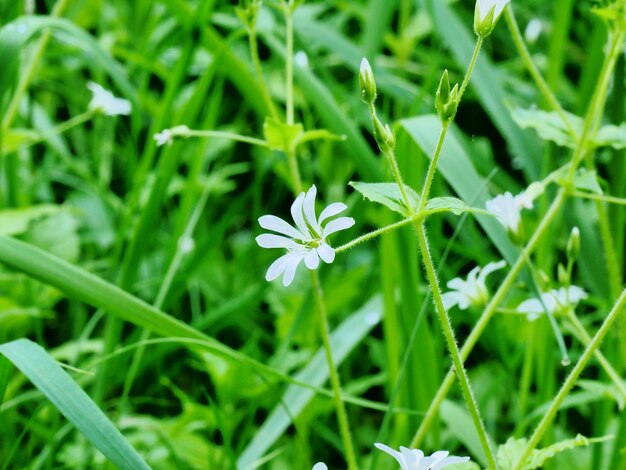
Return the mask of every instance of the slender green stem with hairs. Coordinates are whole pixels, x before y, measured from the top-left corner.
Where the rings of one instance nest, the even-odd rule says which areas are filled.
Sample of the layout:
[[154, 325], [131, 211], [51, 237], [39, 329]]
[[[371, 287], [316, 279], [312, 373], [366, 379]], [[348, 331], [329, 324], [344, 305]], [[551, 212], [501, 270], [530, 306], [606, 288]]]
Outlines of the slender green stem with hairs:
[[[422, 211], [427, 202], [439, 159], [448, 130], [455, 116], [452, 116], [452, 118], [443, 122], [441, 131], [438, 140], [435, 151], [429, 165], [422, 191], [420, 199], [418, 211]], [[457, 97], [457, 107], [460, 102], [468, 85], [483, 43], [483, 37], [478, 37], [473, 53]]]
[[602, 341], [615, 321], [622, 312], [626, 303], [626, 289], [624, 289], [613, 307], [597, 332], [568, 376], [535, 430], [528, 442], [514, 469], [515, 470], [521, 470], [524, 466], [533, 451], [551, 424], [560, 407], [589, 361], [601, 345]]
[[489, 469], [497, 469], [496, 463], [482, 419], [476, 402], [474, 398], [469, 379], [463, 365], [463, 360], [459, 351], [450, 319], [443, 304], [442, 294], [438, 282], [436, 273], [430, 253], [425, 225], [421, 223], [421, 226], [417, 233], [420, 248], [427, 277], [432, 290], [433, 298], [447, 345], [448, 350], [453, 362], [453, 369], [459, 382], [463, 396], [470, 412], [475, 427], [487, 459]]
[[[460, 352], [462, 361], [466, 360], [481, 336], [499, 306], [510, 289], [525, 263], [525, 257], [532, 253], [560, 211], [565, 201], [565, 192], [561, 190], [551, 205], [523, 251], [513, 265], [500, 286], [496, 291], [463, 345]], [[447, 395], [454, 381], [454, 372], [451, 368], [444, 379], [424, 416], [423, 420], [411, 442], [411, 447], [418, 447], [422, 443], [432, 424], [443, 401]]]
[[246, 143], [263, 147], [267, 147], [267, 143], [265, 140], [253, 137], [243, 135], [231, 132], [224, 131], [202, 130], [189, 130], [176, 134], [182, 137], [196, 137], [219, 138], [223, 138], [235, 141]]

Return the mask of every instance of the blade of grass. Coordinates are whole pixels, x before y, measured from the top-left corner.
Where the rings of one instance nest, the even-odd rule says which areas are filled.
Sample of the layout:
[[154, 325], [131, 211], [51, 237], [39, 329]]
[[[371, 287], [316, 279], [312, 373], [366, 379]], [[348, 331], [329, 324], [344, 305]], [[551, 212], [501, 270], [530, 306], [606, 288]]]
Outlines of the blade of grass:
[[0, 352], [28, 377], [33, 384], [51, 401], [58, 410], [84, 434], [86, 438], [120, 469], [125, 470], [149, 469], [150, 468], [106, 416], [80, 387], [58, 364], [43, 348], [27, 339], [21, 339], [0, 345]]

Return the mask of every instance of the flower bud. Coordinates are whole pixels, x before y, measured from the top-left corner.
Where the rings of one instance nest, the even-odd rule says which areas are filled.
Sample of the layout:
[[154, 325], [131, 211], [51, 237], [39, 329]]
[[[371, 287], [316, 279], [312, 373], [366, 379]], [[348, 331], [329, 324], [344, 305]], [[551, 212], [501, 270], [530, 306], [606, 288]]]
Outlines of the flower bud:
[[511, 0], [477, 0], [475, 5], [474, 26], [475, 33], [480, 37], [484, 38], [490, 35], [503, 11], [510, 1]]
[[384, 125], [384, 126], [376, 115], [373, 115], [372, 118], [373, 121], [374, 135], [379, 148], [383, 153], [388, 153], [394, 149], [396, 141], [394, 132], [390, 128], [388, 124]]
[[376, 85], [374, 75], [370, 65], [366, 58], [363, 58], [361, 62], [359, 76], [359, 80], [360, 86], [361, 96], [364, 102], [371, 104], [375, 102], [376, 96]]
[[571, 231], [570, 236], [567, 243], [566, 253], [569, 260], [574, 260], [577, 258], [580, 251], [580, 232], [578, 227], [573, 227]]

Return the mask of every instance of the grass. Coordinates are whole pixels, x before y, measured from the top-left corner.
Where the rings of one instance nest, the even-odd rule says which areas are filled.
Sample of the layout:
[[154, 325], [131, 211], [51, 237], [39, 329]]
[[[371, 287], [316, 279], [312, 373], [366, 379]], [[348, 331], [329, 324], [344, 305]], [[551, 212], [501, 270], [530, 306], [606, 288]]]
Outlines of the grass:
[[[475, 45], [473, 2], [424, 0], [334, 2], [161, 0], [67, 1], [0, 3], [0, 111], [0, 468], [308, 469], [321, 460], [331, 468], [392, 469], [398, 464], [372, 446], [376, 442], [472, 457], [457, 469], [621, 469], [626, 438], [624, 414], [626, 353], [624, 304], [624, 57], [624, 0], [593, 2], [514, 2], [484, 42], [471, 77], [465, 74]], [[309, 275], [301, 264], [290, 287], [263, 279], [278, 251], [258, 247], [259, 217], [270, 213], [289, 220], [293, 198], [316, 184], [319, 208], [342, 201], [356, 224], [329, 237], [337, 258]], [[502, 258], [508, 266], [488, 276], [486, 297], [464, 309], [444, 303], [449, 281]], [[497, 194], [536, 191], [532, 209], [521, 210], [521, 231], [514, 235], [483, 208]], [[577, 305], [551, 310], [532, 322], [516, 308], [539, 293], [579, 285], [588, 295]], [[453, 85], [470, 79], [455, 116], [445, 121], [441, 148], [436, 145], [443, 124], [435, 109], [437, 86], [445, 68]], [[131, 115], [108, 116], [90, 107], [89, 81], [96, 82], [132, 104]], [[361, 58], [369, 59], [377, 85], [376, 114], [382, 125], [377, 131], [358, 88]], [[153, 134], [186, 125], [168, 144], [158, 146]], [[530, 21], [541, 22], [537, 39], [525, 33]], [[580, 228], [579, 250], [572, 250], [571, 228]], [[395, 132], [393, 142], [380, 137], [385, 123]], [[437, 172], [426, 178], [434, 155]]]

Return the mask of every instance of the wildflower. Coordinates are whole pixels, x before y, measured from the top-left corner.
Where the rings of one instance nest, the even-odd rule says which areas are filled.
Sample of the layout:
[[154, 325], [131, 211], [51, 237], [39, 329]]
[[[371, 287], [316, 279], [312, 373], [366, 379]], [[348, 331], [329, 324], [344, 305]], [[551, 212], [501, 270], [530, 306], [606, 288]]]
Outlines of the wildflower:
[[479, 36], [485, 38], [492, 32], [498, 20], [504, 9], [511, 0], [477, 0], [475, 5], [474, 26], [475, 33]]
[[529, 209], [533, 207], [532, 200], [527, 194], [523, 192], [514, 197], [510, 192], [506, 192], [486, 202], [486, 209], [498, 218], [501, 224], [516, 236], [520, 235], [521, 209]]
[[322, 462], [318, 462], [313, 466], [312, 470], [328, 470], [328, 468], [326, 464]]
[[175, 137], [180, 136], [187, 136], [191, 130], [187, 126], [183, 125], [180, 125], [170, 129], [163, 129], [160, 133], [154, 134], [153, 138], [156, 140], [156, 146], [171, 145]]
[[[551, 290], [541, 294], [541, 298], [546, 308], [550, 313], [555, 314], [563, 312], [566, 308], [575, 307], [583, 299], [587, 298], [588, 294], [581, 288], [577, 286], [570, 286], [566, 288], [562, 287], [557, 290]], [[534, 298], [523, 301], [517, 308], [518, 312], [526, 314], [529, 321], [535, 321], [541, 314], [545, 313], [543, 305], [538, 299]]]
[[303, 259], [307, 268], [311, 270], [318, 268], [320, 259], [329, 264], [334, 261], [335, 253], [333, 249], [326, 241], [327, 237], [333, 233], [349, 228], [356, 222], [350, 217], [343, 217], [330, 221], [322, 228], [322, 224], [326, 219], [337, 215], [348, 207], [342, 203], [332, 203], [321, 212], [320, 217], [316, 218], [315, 208], [316, 188], [314, 184], [306, 193], [302, 192], [296, 199], [291, 207], [291, 214], [297, 228], [295, 228], [287, 222], [273, 215], [265, 215], [259, 218], [259, 224], [264, 228], [283, 235], [263, 234], [256, 238], [257, 243], [264, 248], [284, 248], [288, 250], [286, 254], [280, 257], [270, 265], [266, 274], [266, 280], [270, 281], [283, 274], [283, 285], [288, 286], [292, 282], [297, 268]]
[[101, 112], [106, 115], [110, 116], [117, 115], [129, 115], [131, 111], [131, 104], [128, 100], [116, 97], [110, 92], [94, 82], [90, 82], [86, 85], [93, 94], [92, 99], [89, 104], [89, 109], [92, 110]]
[[380, 443], [374, 443], [375, 447], [387, 453], [396, 459], [400, 465], [402, 470], [440, 470], [449, 465], [470, 461], [469, 457], [448, 456], [449, 451], [438, 451], [427, 457], [425, 457], [423, 452], [418, 449], [409, 449], [405, 447], [400, 447], [400, 452]]
[[376, 84], [373, 72], [369, 63], [366, 58], [363, 58], [360, 65], [359, 77], [361, 96], [364, 102], [371, 104], [375, 101], [377, 94]]
[[457, 304], [460, 309], [465, 310], [471, 306], [480, 306], [486, 304], [489, 298], [489, 294], [485, 282], [487, 276], [493, 272], [503, 268], [507, 263], [503, 261], [489, 263], [483, 268], [476, 266], [469, 273], [466, 280], [457, 277], [449, 281], [447, 285], [452, 291], [443, 294], [442, 299], [446, 310]]

